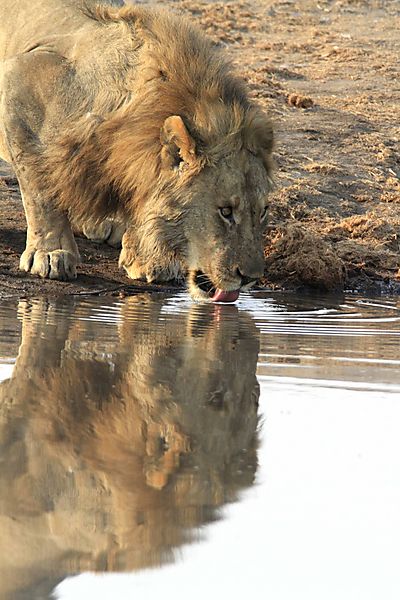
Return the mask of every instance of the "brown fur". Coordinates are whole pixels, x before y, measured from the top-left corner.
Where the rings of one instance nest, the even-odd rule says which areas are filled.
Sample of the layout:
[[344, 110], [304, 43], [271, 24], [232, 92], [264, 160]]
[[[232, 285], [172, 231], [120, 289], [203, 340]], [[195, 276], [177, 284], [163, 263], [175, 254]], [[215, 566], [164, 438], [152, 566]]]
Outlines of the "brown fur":
[[[104, 6], [84, 8], [84, 26], [80, 30], [93, 28], [93, 49], [81, 34], [73, 33], [67, 49], [68, 62], [62, 59], [51, 73], [51, 81], [59, 77], [55, 108], [47, 110], [44, 116], [36, 108], [34, 120], [44, 119], [44, 127], [30, 135], [25, 123], [21, 126], [19, 148], [33, 188], [38, 190], [36, 197], [69, 215], [74, 222], [101, 222], [106, 216], [118, 214], [125, 222], [126, 229], [120, 263], [132, 278], [144, 277], [149, 281], [184, 276], [189, 272], [193, 296], [203, 300], [208, 298], [195, 283], [195, 273], [203, 272], [214, 286], [227, 291], [241, 288], [242, 278], [255, 279], [263, 274], [262, 217], [271, 180], [272, 127], [269, 121], [249, 99], [243, 82], [234, 75], [228, 62], [204, 35], [185, 20], [163, 11], [131, 6], [118, 9]], [[71, 239], [59, 250], [31, 235], [20, 267], [27, 271], [42, 249], [50, 255], [67, 250], [70, 271], [74, 274], [73, 255], [77, 253]], [[221, 223], [220, 207], [233, 205], [235, 210], [235, 228]], [[54, 219], [54, 239], [59, 240], [66, 226]], [[42, 254], [32, 271], [47, 277]], [[46, 79], [42, 96], [52, 94], [51, 83]], [[32, 225], [39, 232], [44, 225], [41, 221]], [[48, 276], [59, 277], [56, 265]], [[200, 230], [204, 237], [195, 239]], [[64, 259], [56, 255], [53, 262]]]
[[139, 7], [125, 7], [119, 10], [102, 6], [88, 12], [89, 16], [109, 27], [112, 22], [126, 27], [126, 32], [140, 47], [140, 66], [134, 78], [134, 87], [140, 91], [131, 98], [129, 94], [122, 106], [102, 119], [95, 115], [84, 115], [76, 122], [66, 123], [63, 132], [40, 157], [41, 168], [37, 165], [41, 180], [56, 195], [60, 206], [84, 218], [90, 206], [90, 213], [101, 219], [118, 208], [120, 203], [135, 214], [139, 203], [157, 195], [153, 186], [167, 184], [160, 181], [162, 164], [161, 157], [160, 134], [164, 121], [171, 115], [180, 114], [196, 143], [199, 154], [192, 166], [192, 174], [200, 171], [205, 164], [216, 164], [221, 157], [238, 152], [246, 144], [257, 152], [260, 140], [266, 167], [270, 170], [270, 152], [272, 148], [272, 128], [266, 126], [265, 119], [248, 100], [244, 83], [232, 74], [229, 63], [212, 46], [211, 42], [186, 21], [161, 11], [157, 12]]

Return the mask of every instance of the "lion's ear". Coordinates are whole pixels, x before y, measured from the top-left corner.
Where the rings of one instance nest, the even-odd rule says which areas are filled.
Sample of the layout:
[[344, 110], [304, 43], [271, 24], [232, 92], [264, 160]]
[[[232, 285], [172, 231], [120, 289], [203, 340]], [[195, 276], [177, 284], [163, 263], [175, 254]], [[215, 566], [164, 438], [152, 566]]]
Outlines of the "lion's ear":
[[164, 122], [160, 135], [160, 139], [162, 146], [162, 160], [164, 165], [171, 168], [178, 166], [181, 160], [190, 165], [194, 163], [196, 159], [195, 143], [193, 139], [190, 135], [181, 117], [179, 116], [169, 116]]
[[254, 154], [261, 157], [268, 172], [271, 172], [271, 165], [272, 161], [271, 157], [274, 141], [272, 124], [268, 118], [260, 111], [255, 111], [250, 117], [248, 125], [246, 129], [247, 134], [246, 143], [247, 148]]

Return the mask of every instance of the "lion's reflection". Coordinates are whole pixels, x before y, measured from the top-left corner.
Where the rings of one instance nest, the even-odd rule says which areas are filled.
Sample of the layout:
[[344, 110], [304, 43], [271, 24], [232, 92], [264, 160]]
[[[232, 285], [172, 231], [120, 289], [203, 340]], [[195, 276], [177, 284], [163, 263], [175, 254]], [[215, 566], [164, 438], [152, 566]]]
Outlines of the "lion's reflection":
[[256, 328], [251, 318], [234, 307], [192, 306], [187, 313], [164, 313], [163, 303], [132, 296], [118, 307], [115, 326], [90, 319], [90, 310], [81, 303], [54, 301], [22, 302], [18, 308], [22, 324], [22, 342], [12, 378], [0, 385], [0, 546], [0, 597], [24, 597], [41, 586], [49, 590], [66, 574], [89, 570], [132, 570], [173, 560], [173, 548], [190, 541], [199, 526], [218, 518], [218, 508], [237, 497], [238, 490], [252, 484], [256, 469], [258, 384], [255, 375], [259, 343]]

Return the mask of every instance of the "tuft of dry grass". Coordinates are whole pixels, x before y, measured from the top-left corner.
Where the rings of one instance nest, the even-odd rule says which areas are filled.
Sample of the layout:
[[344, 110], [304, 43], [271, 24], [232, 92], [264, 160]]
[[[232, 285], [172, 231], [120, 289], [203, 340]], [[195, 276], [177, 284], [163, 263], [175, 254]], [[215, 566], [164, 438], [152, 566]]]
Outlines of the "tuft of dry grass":
[[345, 272], [344, 263], [334, 250], [331, 244], [325, 240], [319, 235], [307, 229], [299, 223], [289, 223], [281, 232], [277, 233], [266, 259], [267, 271], [267, 277], [273, 281], [285, 279], [294, 283], [306, 284], [316, 288], [331, 290], [342, 286]]
[[295, 107], [300, 108], [304, 108], [304, 109], [312, 107], [314, 104], [312, 98], [298, 94], [293, 93], [288, 96], [287, 101], [289, 105]]

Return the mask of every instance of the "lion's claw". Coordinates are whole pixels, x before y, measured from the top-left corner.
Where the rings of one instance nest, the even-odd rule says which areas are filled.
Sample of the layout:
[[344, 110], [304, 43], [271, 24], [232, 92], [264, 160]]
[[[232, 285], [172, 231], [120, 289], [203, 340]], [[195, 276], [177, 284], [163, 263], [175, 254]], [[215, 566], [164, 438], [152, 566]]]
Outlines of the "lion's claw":
[[67, 250], [59, 249], [53, 251], [26, 249], [23, 253], [20, 260], [20, 269], [43, 278], [55, 279], [64, 281], [76, 278], [77, 274], [76, 268], [77, 262], [76, 256], [71, 252]]

